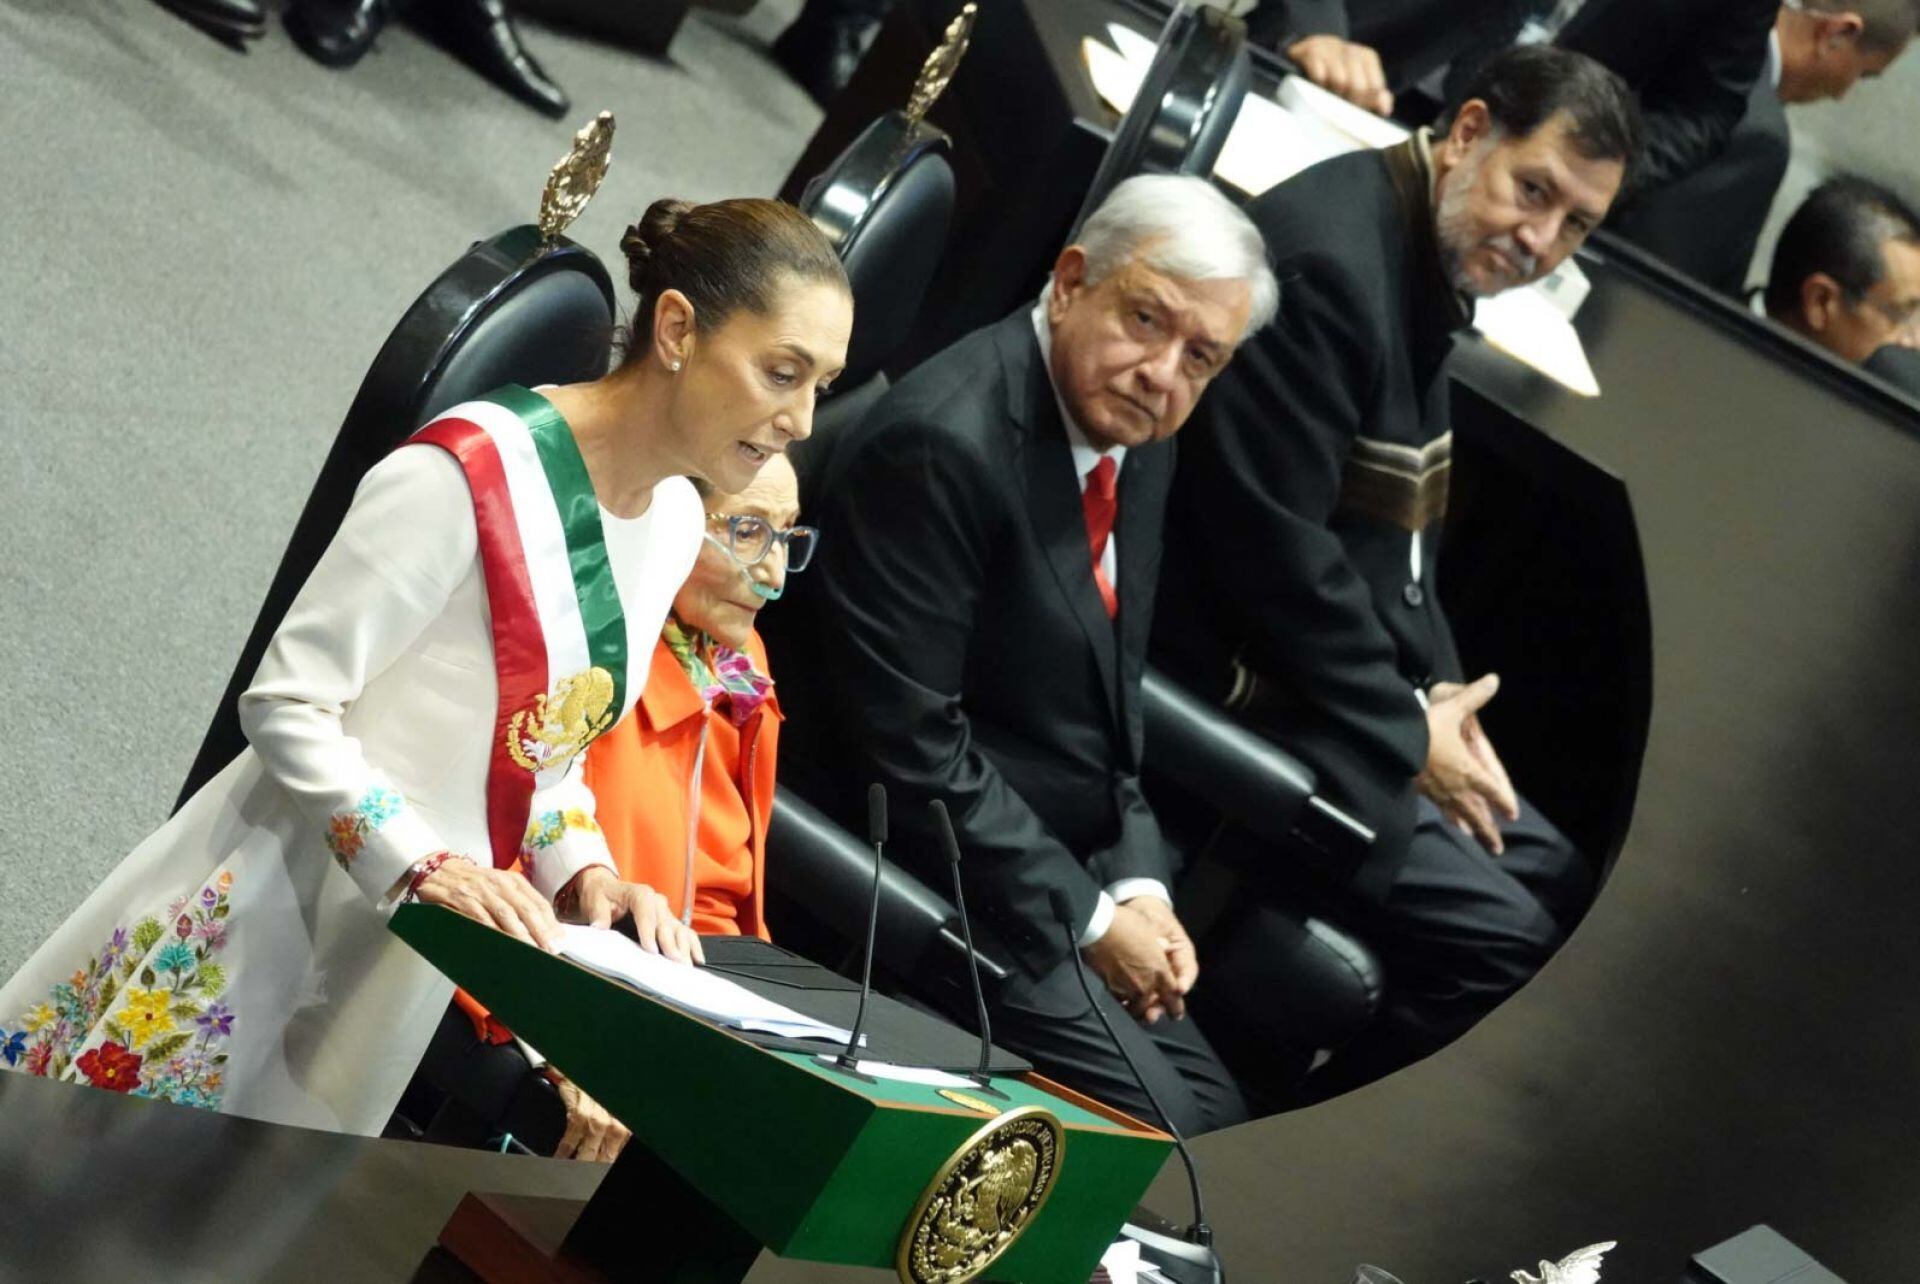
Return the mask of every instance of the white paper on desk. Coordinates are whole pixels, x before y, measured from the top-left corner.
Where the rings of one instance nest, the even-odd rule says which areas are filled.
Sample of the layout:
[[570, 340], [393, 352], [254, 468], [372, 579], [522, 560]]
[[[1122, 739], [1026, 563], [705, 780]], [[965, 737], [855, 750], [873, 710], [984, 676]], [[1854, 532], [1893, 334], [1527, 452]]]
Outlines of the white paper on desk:
[[1136, 1284], [1140, 1266], [1140, 1244], [1132, 1239], [1122, 1238], [1115, 1242], [1104, 1252], [1099, 1265], [1105, 1268], [1113, 1284]]
[[1553, 303], [1535, 288], [1513, 289], [1476, 302], [1474, 326], [1491, 345], [1549, 377], [1580, 396], [1598, 397], [1601, 390], [1576, 331]]
[[562, 925], [558, 954], [592, 971], [657, 996], [727, 1027], [797, 1039], [819, 1039], [846, 1044], [852, 1032], [817, 1020], [765, 998], [708, 969], [682, 964], [644, 949], [618, 931], [574, 925]]
[[959, 1088], [976, 1087], [974, 1081], [966, 1077], [928, 1067], [911, 1066], [879, 1061], [861, 1060], [856, 1065], [860, 1072], [876, 1079], [912, 1083], [925, 1086]]

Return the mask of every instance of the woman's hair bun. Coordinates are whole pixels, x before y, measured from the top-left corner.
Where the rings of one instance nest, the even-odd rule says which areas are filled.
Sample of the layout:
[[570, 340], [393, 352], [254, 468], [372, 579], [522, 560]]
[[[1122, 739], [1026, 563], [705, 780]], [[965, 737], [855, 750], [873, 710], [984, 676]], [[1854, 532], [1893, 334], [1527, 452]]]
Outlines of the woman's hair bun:
[[660, 199], [649, 206], [638, 223], [631, 225], [622, 236], [620, 247], [627, 260], [629, 272], [629, 286], [637, 294], [647, 296], [654, 281], [654, 261], [658, 250], [674, 233], [684, 216], [696, 207], [691, 202], [674, 199]]

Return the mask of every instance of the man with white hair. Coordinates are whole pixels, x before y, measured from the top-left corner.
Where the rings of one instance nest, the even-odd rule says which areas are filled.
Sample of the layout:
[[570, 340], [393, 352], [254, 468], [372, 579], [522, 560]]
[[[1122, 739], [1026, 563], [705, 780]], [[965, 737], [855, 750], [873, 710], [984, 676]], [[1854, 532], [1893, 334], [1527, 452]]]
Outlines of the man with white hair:
[[789, 638], [809, 653], [778, 655], [791, 689], [784, 765], [802, 792], [856, 826], [868, 781], [889, 786], [895, 832], [889, 850], [941, 888], [948, 882], [926, 804], [943, 800], [958, 833], [965, 884], [983, 950], [1015, 965], [994, 998], [993, 1036], [1058, 1080], [1147, 1120], [1156, 1116], [1083, 997], [1072, 959], [1076, 947], [1096, 976], [1097, 997], [1176, 1125], [1197, 1134], [1245, 1118], [1245, 1101], [1184, 1008], [1199, 971], [1192, 942], [1171, 908], [1172, 854], [1141, 792], [1141, 684], [1177, 430], [1244, 337], [1272, 318], [1278, 291], [1257, 230], [1233, 204], [1200, 178], [1141, 175], [1119, 185], [1060, 256], [1038, 304], [964, 338], [915, 369], [856, 427], [805, 460], [804, 501], [827, 533]]

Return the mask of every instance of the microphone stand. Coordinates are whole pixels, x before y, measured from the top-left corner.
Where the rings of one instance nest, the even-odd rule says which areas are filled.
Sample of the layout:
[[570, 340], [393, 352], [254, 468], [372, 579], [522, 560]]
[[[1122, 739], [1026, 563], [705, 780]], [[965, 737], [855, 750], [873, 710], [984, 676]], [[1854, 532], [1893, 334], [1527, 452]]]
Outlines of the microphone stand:
[[1194, 1220], [1178, 1240], [1130, 1225], [1123, 1227], [1122, 1235], [1141, 1244], [1143, 1255], [1153, 1254], [1153, 1266], [1178, 1284], [1225, 1284], [1224, 1267], [1212, 1247], [1213, 1233], [1207, 1220], [1196, 1166], [1184, 1138], [1152, 1090], [1095, 997], [1078, 945], [1078, 934], [1065, 892], [1056, 887], [1049, 893], [1050, 905], [1064, 932], [1067, 946], [1087, 1002], [1177, 1149], [1189, 1181]]
[[869, 840], [874, 850], [874, 866], [864, 956], [862, 983], [855, 1021], [850, 1031], [847, 1047], [831, 1058], [821, 1053], [816, 1059], [839, 1072], [866, 1083], [878, 1082], [860, 1069], [858, 1052], [869, 998], [872, 988], [872, 971], [883, 868], [883, 852], [888, 832], [887, 797], [885, 787], [876, 781], [868, 789]]
[[960, 920], [981, 1039], [978, 1065], [969, 1078], [981, 1093], [1003, 1100], [1011, 1100], [1006, 1093], [992, 1085], [990, 1072], [991, 1040], [989, 1019], [960, 876], [960, 852], [955, 832], [943, 800], [935, 799], [928, 803], [950, 867], [956, 907]]

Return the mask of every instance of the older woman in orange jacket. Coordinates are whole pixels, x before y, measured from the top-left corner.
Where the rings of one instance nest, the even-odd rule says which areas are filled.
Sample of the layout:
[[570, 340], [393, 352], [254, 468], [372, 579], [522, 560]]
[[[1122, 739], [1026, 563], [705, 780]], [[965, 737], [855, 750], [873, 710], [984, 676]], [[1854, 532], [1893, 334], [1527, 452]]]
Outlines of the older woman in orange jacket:
[[[793, 525], [798, 517], [798, 482], [786, 458], [768, 461], [752, 485], [736, 496], [710, 496], [707, 540], [655, 647], [648, 681], [633, 714], [589, 748], [584, 772], [598, 802], [596, 817], [623, 879], [648, 885], [664, 898], [666, 912], [700, 933], [769, 936], [763, 909], [765, 839], [773, 801], [780, 714], [761, 641], [753, 629], [759, 611], [782, 592], [787, 571], [804, 567], [816, 538], [810, 529]], [[644, 944], [647, 925], [635, 922]]]

